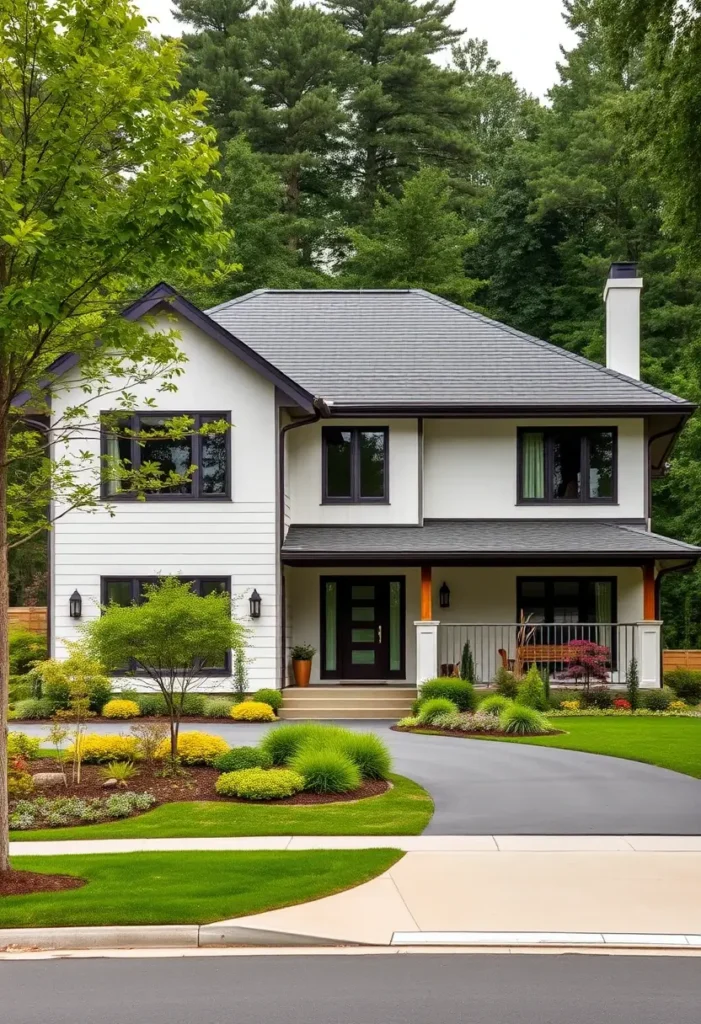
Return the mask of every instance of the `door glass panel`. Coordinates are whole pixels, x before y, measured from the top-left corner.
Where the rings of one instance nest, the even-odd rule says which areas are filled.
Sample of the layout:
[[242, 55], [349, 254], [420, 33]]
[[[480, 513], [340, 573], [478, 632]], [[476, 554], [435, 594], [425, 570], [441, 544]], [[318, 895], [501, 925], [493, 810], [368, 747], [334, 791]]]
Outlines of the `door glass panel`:
[[361, 628], [352, 630], [352, 643], [374, 643], [375, 637], [375, 632], [374, 628], [366, 629]]
[[337, 583], [328, 581], [325, 585], [325, 669], [329, 672], [335, 672], [337, 668]]
[[373, 607], [358, 606], [352, 608], [352, 617], [353, 621], [374, 621], [375, 617], [375, 608]]
[[351, 654], [351, 660], [353, 665], [375, 665], [375, 650], [370, 650], [354, 649]]
[[401, 587], [399, 581], [391, 581], [389, 586], [389, 671], [401, 671], [401, 622], [400, 618], [401, 608]]
[[358, 585], [351, 586], [351, 596], [353, 600], [361, 600], [374, 599], [375, 595], [375, 587], [371, 585], [362, 586]]

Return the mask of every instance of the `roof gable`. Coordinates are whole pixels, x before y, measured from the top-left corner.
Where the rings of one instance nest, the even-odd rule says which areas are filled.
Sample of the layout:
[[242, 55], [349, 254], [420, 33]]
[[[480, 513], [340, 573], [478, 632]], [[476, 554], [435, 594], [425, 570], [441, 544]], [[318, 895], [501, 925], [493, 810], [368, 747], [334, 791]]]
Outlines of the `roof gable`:
[[557, 411], [568, 412], [614, 410], [630, 413], [665, 412], [689, 413], [695, 408], [689, 402], [419, 289], [395, 290], [330, 290], [282, 291], [262, 289], [210, 309], [208, 315], [311, 392], [347, 410], [380, 407], [413, 410], [442, 408], [495, 414]]

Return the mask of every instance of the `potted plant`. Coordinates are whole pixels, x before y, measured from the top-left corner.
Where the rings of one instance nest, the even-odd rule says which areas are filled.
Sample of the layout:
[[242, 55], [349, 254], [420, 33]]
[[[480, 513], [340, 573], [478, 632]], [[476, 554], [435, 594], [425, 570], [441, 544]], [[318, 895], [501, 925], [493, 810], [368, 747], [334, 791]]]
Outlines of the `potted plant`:
[[308, 686], [311, 672], [312, 659], [317, 650], [313, 646], [306, 644], [302, 644], [293, 646], [291, 653], [295, 685], [299, 687], [304, 687]]

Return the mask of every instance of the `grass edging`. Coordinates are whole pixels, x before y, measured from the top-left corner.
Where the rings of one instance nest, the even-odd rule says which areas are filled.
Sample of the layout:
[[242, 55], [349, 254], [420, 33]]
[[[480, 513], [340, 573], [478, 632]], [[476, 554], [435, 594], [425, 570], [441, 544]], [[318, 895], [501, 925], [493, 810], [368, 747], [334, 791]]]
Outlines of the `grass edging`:
[[21, 869], [83, 877], [89, 883], [79, 889], [3, 897], [0, 901], [2, 928], [28, 928], [206, 924], [324, 898], [368, 881], [390, 868], [404, 854], [397, 849], [373, 849], [361, 850], [251, 851], [239, 852], [187, 852], [35, 856], [21, 857]]

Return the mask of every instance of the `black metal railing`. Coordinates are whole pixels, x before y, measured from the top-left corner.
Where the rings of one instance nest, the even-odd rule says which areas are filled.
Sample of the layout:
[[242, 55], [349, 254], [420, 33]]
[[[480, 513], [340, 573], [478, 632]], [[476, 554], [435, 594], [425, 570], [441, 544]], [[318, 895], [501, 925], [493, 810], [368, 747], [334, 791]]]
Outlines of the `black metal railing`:
[[532, 664], [549, 673], [551, 681], [564, 684], [587, 683], [592, 685], [624, 683], [627, 669], [633, 658], [639, 658], [636, 648], [636, 625], [631, 623], [440, 623], [438, 631], [438, 669], [440, 675], [459, 675], [463, 661], [471, 658], [475, 681], [485, 684], [493, 680], [499, 667], [503, 666], [519, 677], [524, 675]]

